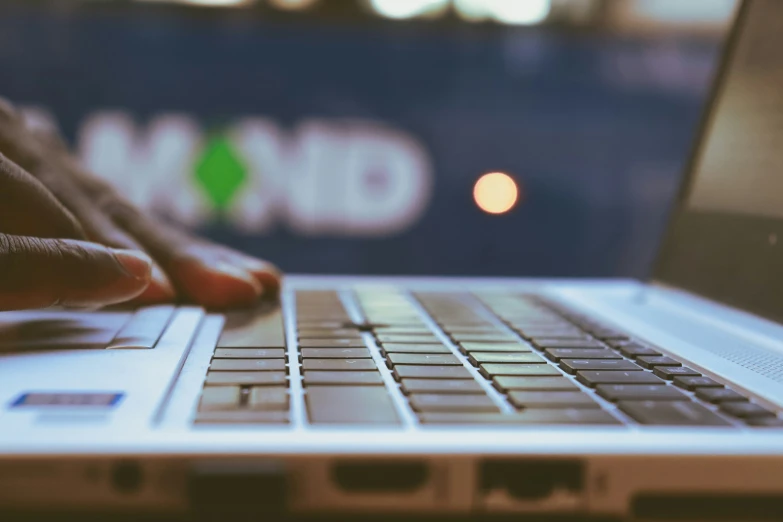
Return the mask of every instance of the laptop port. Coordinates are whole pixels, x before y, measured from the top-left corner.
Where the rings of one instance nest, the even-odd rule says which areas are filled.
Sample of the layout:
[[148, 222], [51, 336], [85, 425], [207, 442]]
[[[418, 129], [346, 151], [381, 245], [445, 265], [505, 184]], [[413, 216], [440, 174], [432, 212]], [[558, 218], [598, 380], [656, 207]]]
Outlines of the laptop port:
[[576, 460], [541, 460], [535, 459], [527, 460], [499, 459], [483, 461], [480, 466], [480, 481], [481, 499], [485, 507], [503, 509], [547, 504], [556, 510], [573, 508], [581, 500], [585, 481], [585, 472], [583, 463]]
[[429, 471], [427, 465], [421, 462], [384, 460], [363, 460], [354, 462], [337, 462], [331, 469], [332, 480], [340, 489], [347, 492], [366, 493], [399, 492], [413, 492], [425, 485], [429, 477]]
[[188, 494], [192, 511], [200, 515], [213, 514], [229, 519], [228, 515], [251, 515], [266, 516], [283, 513], [287, 507], [288, 488], [285, 470], [281, 463], [272, 461], [207, 461], [195, 463], [192, 467], [188, 482]]

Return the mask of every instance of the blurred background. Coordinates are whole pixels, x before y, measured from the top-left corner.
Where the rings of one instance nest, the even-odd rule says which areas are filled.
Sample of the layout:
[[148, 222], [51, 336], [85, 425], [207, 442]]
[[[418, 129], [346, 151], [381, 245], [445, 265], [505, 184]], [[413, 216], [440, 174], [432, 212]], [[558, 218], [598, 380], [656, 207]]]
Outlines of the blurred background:
[[734, 0], [4, 0], [0, 2], [0, 92], [39, 118], [56, 121], [88, 167], [113, 182], [142, 207], [227, 244], [274, 261], [289, 272], [318, 273], [579, 276], [646, 276], [666, 221], [734, 5]]

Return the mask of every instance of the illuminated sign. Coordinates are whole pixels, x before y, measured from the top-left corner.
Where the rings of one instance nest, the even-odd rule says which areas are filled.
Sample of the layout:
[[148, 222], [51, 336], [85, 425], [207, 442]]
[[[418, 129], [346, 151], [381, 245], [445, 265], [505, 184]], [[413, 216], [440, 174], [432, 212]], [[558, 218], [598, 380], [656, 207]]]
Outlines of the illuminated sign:
[[143, 129], [128, 115], [120, 112], [100, 112], [89, 117], [82, 127], [79, 138], [79, 149], [83, 163], [94, 172], [115, 184], [130, 200], [140, 206], [190, 226], [199, 226], [222, 218], [244, 232], [262, 233], [282, 224], [302, 235], [380, 236], [401, 233], [415, 224], [424, 212], [431, 196], [432, 178], [430, 157], [421, 142], [409, 134], [374, 122], [355, 121], [351, 122], [305, 121], [291, 132], [285, 132], [273, 121], [261, 118], [244, 119], [216, 134], [205, 133], [191, 117], [179, 115], [164, 115], [155, 118]]

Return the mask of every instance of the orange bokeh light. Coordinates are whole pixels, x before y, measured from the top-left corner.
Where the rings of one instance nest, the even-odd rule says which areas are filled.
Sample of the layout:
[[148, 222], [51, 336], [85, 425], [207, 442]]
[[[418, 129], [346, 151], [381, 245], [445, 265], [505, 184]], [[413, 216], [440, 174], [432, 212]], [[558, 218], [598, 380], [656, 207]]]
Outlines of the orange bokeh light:
[[519, 199], [519, 188], [513, 178], [507, 174], [499, 172], [483, 174], [477, 181], [474, 186], [473, 194], [475, 202], [481, 210], [491, 214], [502, 214], [507, 212], [513, 208]]

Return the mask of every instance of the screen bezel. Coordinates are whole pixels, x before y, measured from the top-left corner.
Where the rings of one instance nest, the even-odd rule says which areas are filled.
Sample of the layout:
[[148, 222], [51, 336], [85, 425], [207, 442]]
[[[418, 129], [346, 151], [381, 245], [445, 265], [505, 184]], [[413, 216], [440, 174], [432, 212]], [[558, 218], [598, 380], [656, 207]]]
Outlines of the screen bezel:
[[[783, 292], [783, 219], [718, 212], [707, 212], [688, 209], [688, 201], [695, 179], [696, 170], [721, 98], [739, 42], [747, 25], [747, 17], [754, 0], [743, 0], [737, 7], [734, 23], [725, 42], [720, 63], [716, 70], [710, 92], [686, 166], [685, 172], [653, 271], [652, 284], [679, 289], [779, 322], [783, 322], [783, 303], [775, 298]], [[770, 248], [772, 236], [781, 238], [780, 248]], [[781, 277], [769, 277], [779, 265]]]

